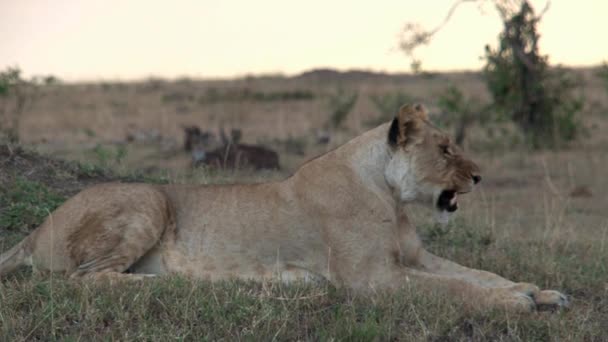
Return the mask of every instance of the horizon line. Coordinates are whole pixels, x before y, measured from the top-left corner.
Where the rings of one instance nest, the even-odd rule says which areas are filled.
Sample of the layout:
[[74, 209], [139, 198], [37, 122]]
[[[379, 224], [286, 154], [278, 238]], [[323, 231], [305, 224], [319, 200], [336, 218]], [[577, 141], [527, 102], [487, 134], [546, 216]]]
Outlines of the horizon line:
[[[51, 73], [46, 74], [34, 73], [29, 73], [18, 65], [7, 65], [0, 68], [2, 70], [9, 68], [18, 68], [27, 78], [54, 76], [63, 84], [85, 84], [107, 82], [138, 83], [155, 79], [165, 81], [173, 82], [188, 79], [194, 81], [230, 81], [251, 78], [296, 78], [308, 73], [316, 71], [327, 71], [345, 74], [353, 72], [360, 72], [378, 75], [379, 76], [404, 76], [406, 75], [415, 76], [427, 74], [446, 74], [475, 73], [482, 72], [484, 68], [423, 69], [419, 72], [413, 72], [409, 70], [397, 71], [391, 71], [364, 67], [358, 68], [348, 68], [325, 66], [313, 67], [304, 69], [298, 72], [268, 71], [255, 72], [242, 74], [205, 76], [196, 73], [182, 74], [177, 74], [173, 76], [159, 75], [151, 73], [147, 75], [133, 76], [103, 76], [78, 78], [64, 77], [60, 75]], [[598, 68], [607, 63], [606, 60], [598, 63], [574, 65], [558, 64], [550, 65], [549, 68], [586, 69], [591, 69]]]

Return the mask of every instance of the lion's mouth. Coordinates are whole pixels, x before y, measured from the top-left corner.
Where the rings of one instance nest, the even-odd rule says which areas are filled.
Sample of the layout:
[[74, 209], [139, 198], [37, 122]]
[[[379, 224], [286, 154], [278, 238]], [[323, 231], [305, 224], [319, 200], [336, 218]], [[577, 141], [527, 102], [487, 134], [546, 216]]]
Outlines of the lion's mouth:
[[440, 195], [437, 201], [437, 206], [440, 211], [454, 212], [458, 209], [457, 196], [457, 191], [453, 190], [443, 190]]

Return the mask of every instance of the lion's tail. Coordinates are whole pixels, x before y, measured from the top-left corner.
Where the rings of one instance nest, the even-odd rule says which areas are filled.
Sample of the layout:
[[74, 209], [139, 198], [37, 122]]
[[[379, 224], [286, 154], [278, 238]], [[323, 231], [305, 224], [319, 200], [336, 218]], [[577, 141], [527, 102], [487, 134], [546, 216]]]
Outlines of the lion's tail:
[[30, 246], [30, 240], [31, 234], [30, 234], [15, 246], [0, 255], [0, 277], [12, 271], [16, 268], [20, 266], [28, 263], [27, 261], [31, 253], [29, 246]]

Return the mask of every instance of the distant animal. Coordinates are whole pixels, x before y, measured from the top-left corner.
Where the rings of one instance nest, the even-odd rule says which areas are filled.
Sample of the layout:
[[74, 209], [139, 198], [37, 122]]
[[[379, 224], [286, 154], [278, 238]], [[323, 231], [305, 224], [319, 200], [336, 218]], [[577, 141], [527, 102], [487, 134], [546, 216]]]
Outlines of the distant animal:
[[317, 130], [316, 133], [316, 140], [318, 144], [322, 144], [325, 145], [329, 143], [331, 139], [331, 134], [328, 130], [322, 129], [324, 130]]
[[214, 142], [215, 136], [210, 132], [203, 132], [199, 127], [195, 125], [189, 126], [183, 126], [185, 136], [184, 143], [184, 150], [188, 152], [192, 151], [196, 148], [194, 147], [207, 146]]
[[455, 297], [474, 307], [530, 311], [542, 306], [561, 307], [568, 305], [568, 297], [556, 291], [539, 289], [536, 285], [511, 281], [493, 273], [466, 267], [433, 254], [424, 248], [408, 215], [412, 202], [424, 205], [446, 220], [458, 207], [458, 198], [471, 191], [481, 178], [478, 166], [465, 156], [447, 135], [431, 124], [422, 105], [405, 105], [394, 119], [301, 166], [293, 175], [281, 181], [253, 184], [205, 185], [106, 184], [85, 189], [58, 208], [30, 235], [0, 256], [0, 277], [23, 264], [34, 266], [36, 270], [61, 272], [75, 278], [122, 280], [140, 280], [148, 276], [178, 274], [213, 281], [232, 279], [327, 282], [360, 291], [399, 290], [424, 291], [433, 296]]
[[231, 129], [231, 134], [229, 138], [226, 134], [223, 127], [221, 127], [220, 130], [220, 136], [221, 140], [224, 145], [232, 144], [236, 144], [240, 143], [242, 135], [242, 131], [239, 129]]
[[279, 169], [279, 157], [277, 152], [261, 146], [241, 144], [229, 144], [210, 151], [197, 154], [196, 159], [193, 158], [193, 166], [207, 165], [212, 167], [230, 169], [246, 168], [250, 167], [256, 170], [265, 169]]
[[[241, 144], [242, 131], [238, 129], [232, 129], [229, 138], [226, 134], [223, 128], [220, 128], [220, 137], [222, 145], [214, 148], [215, 141], [212, 135], [202, 131], [196, 126], [185, 127], [186, 136], [184, 149], [191, 152], [193, 168], [204, 165], [216, 168], [229, 169], [248, 168], [252, 168], [256, 170], [267, 169], [279, 169], [279, 156], [277, 152], [263, 146], [255, 145]], [[189, 146], [189, 150], [185, 148]]]

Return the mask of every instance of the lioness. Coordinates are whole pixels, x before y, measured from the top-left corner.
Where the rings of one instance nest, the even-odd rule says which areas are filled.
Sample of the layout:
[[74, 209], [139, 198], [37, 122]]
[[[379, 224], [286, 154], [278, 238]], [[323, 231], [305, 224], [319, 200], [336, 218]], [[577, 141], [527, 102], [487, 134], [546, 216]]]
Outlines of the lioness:
[[336, 285], [357, 289], [415, 287], [434, 290], [459, 297], [476, 306], [499, 306], [521, 310], [532, 310], [539, 305], [566, 306], [568, 302], [563, 294], [526, 283], [515, 283], [492, 273], [468, 268], [434, 255], [424, 249], [404, 211], [404, 204], [418, 202], [431, 206], [443, 217], [458, 209], [457, 197], [470, 191], [481, 179], [477, 165], [465, 157], [446, 135], [429, 123], [426, 111], [422, 105], [404, 105], [394, 119], [305, 164], [294, 174], [283, 181], [248, 185], [222, 185], [198, 186], [131, 184], [105, 184], [86, 189], [70, 199], [47, 218], [45, 222], [19, 244], [0, 256], [0, 276], [23, 264], [31, 265], [38, 270], [60, 271], [75, 277], [122, 279], [140, 279], [148, 275], [179, 274], [210, 280], [234, 279], [327, 280]]

